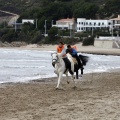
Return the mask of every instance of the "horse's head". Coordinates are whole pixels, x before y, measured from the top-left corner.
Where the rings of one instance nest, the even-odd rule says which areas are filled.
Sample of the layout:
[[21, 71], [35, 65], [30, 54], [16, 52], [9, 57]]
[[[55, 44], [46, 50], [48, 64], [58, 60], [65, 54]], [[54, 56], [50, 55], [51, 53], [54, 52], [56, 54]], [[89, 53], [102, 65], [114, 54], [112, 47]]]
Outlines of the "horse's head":
[[55, 65], [58, 61], [58, 54], [57, 53], [53, 53], [51, 54], [52, 58], [52, 62], [53, 68]]

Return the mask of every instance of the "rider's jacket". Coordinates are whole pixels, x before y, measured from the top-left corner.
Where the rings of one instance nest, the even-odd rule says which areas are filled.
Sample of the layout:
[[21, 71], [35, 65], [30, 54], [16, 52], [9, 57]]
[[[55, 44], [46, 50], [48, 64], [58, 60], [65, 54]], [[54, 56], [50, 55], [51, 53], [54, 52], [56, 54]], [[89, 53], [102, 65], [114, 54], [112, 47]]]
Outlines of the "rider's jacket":
[[71, 52], [70, 50], [71, 55], [77, 55], [77, 51], [73, 48], [71, 48]]
[[60, 53], [61, 53], [62, 57], [66, 57], [66, 50], [64, 45], [61, 47], [57, 46], [57, 52]]
[[77, 49], [76, 45], [74, 45], [70, 47], [74, 48], [76, 51]]
[[60, 53], [61, 53], [64, 48], [64, 44], [62, 47], [57, 46], [57, 52]]

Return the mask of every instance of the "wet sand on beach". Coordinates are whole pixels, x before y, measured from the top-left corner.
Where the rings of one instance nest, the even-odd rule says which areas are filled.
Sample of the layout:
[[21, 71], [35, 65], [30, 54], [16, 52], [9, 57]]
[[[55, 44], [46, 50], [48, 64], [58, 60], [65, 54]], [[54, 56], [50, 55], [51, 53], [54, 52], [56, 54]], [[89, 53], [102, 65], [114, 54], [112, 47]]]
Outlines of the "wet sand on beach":
[[77, 85], [77, 87], [74, 91], [73, 87], [73, 83], [71, 79], [69, 84], [67, 84], [65, 79], [63, 78], [61, 86], [64, 90], [57, 90], [55, 89], [57, 82], [57, 78], [48, 78], [34, 81], [27, 83], [14, 83], [4, 84], [0, 85], [0, 120], [119, 120], [120, 118], [120, 71], [116, 69], [116, 71], [101, 73], [97, 73], [85, 74], [82, 79], [80, 79], [76, 81]]

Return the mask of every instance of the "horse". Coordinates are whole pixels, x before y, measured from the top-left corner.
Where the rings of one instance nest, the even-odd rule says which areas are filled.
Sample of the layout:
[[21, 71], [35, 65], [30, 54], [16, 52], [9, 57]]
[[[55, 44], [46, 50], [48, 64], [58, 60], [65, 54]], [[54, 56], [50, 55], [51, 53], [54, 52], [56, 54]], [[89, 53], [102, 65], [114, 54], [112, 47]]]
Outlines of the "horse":
[[71, 57], [68, 56], [68, 60], [70, 61], [70, 66], [71, 64], [70, 69], [66, 68], [66, 66], [64, 60], [62, 58], [61, 53], [53, 53], [51, 54], [52, 58], [52, 65], [54, 66], [55, 70], [54, 72], [57, 74], [58, 78], [58, 82], [56, 88], [57, 89], [59, 89], [60, 82], [63, 75], [64, 73], [66, 76], [67, 83], [69, 83], [68, 76], [68, 70], [69, 72], [72, 77], [72, 79], [74, 83], [74, 88], [76, 88], [74, 77], [74, 63]]
[[86, 66], [87, 63], [89, 59], [89, 57], [87, 56], [79, 54], [81, 55], [78, 55], [81, 65], [79, 68], [78, 64], [78, 60], [77, 62], [76, 58], [72, 57], [72, 55], [68, 53], [67, 52], [67, 57], [69, 57], [73, 60], [74, 64], [74, 72], [76, 72], [76, 79], [80, 78], [78, 76], [78, 72], [80, 68], [81, 72], [81, 75], [83, 75], [83, 67]]
[[[76, 72], [76, 79], [78, 79], [78, 70], [81, 69], [81, 74], [83, 74], [83, 69], [78, 67], [78, 64], [75, 58], [72, 57], [71, 54], [68, 53], [66, 54], [68, 59], [69, 59], [69, 60], [71, 64], [71, 68], [70, 66], [71, 69], [66, 68], [65, 62], [63, 60], [60, 53], [53, 53], [51, 54], [52, 58], [52, 65], [54, 66], [55, 70], [54, 72], [56, 73], [58, 77], [58, 81], [56, 89], [58, 89], [60, 84], [61, 79], [63, 74], [67, 75], [66, 76], [67, 83], [69, 83], [68, 78], [68, 70], [70, 74], [71, 74], [73, 82], [74, 82], [74, 88], [76, 88], [75, 83], [74, 77], [75, 79], [74, 75], [74, 72]], [[85, 66], [88, 61], [89, 58], [87, 56], [79, 55], [79, 57], [83, 66]]]

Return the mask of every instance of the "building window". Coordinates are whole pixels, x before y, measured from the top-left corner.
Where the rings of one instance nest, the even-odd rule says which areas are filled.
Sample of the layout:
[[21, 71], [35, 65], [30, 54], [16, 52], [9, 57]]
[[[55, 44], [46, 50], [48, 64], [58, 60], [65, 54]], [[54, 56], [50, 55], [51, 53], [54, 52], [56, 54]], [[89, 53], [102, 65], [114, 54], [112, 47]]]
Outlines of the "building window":
[[88, 22], [86, 22], [86, 25], [88, 25]]
[[94, 27], [96, 24], [97, 23], [94, 23]]
[[101, 24], [104, 25], [104, 23]]
[[102, 25], [100, 24], [102, 23], [98, 23], [98, 26]]
[[92, 25], [91, 21], [89, 24], [90, 25]]
[[110, 21], [108, 24], [109, 25], [111, 25]]
[[80, 22], [79, 23], [80, 25]]

